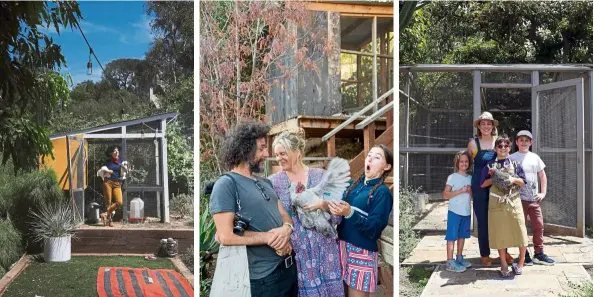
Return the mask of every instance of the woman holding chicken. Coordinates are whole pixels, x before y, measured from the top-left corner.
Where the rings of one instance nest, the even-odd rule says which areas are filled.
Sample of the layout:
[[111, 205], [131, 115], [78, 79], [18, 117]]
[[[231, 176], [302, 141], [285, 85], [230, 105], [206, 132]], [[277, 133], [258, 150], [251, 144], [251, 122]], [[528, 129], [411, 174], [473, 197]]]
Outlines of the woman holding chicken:
[[[302, 161], [305, 144], [305, 140], [297, 134], [289, 132], [283, 132], [274, 139], [273, 146], [275, 156], [282, 170], [269, 177], [277, 194], [286, 210], [290, 214], [294, 224], [294, 231], [291, 235], [291, 244], [295, 253], [298, 275], [298, 288], [300, 297], [345, 297], [341, 276], [338, 241], [335, 237], [325, 235], [313, 228], [305, 228], [303, 223], [293, 207], [292, 195], [291, 190], [299, 193], [307, 189], [314, 187], [319, 184], [325, 169], [311, 168], [307, 167]], [[327, 201], [321, 200], [318, 202], [305, 206], [305, 210], [312, 210], [321, 209], [329, 212], [329, 206]], [[330, 222], [334, 227], [341, 221], [341, 216], [330, 216]], [[297, 186], [291, 188], [292, 184]]]
[[505, 249], [511, 247], [519, 247], [520, 251], [520, 257], [516, 267], [514, 262], [513, 271], [517, 275], [522, 274], [525, 258], [526, 247], [528, 243], [527, 231], [526, 231], [524, 215], [520, 195], [520, 188], [526, 185], [526, 178], [522, 168], [519, 163], [510, 159], [509, 156], [511, 141], [506, 137], [499, 137], [495, 143], [497, 156], [495, 160], [488, 162], [481, 172], [481, 187], [486, 189], [490, 187], [488, 207], [489, 241], [489, 247], [498, 250], [501, 265], [500, 274], [503, 279], [511, 276], [507, 265]]

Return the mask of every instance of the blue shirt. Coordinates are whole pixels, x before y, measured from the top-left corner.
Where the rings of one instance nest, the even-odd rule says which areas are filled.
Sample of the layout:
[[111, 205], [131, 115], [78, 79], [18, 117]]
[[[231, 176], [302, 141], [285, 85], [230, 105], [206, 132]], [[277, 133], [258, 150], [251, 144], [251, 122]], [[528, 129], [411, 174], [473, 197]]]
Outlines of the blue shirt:
[[113, 172], [108, 179], [114, 181], [121, 181], [121, 164], [123, 161], [119, 156], [118, 158], [118, 162], [119, 164], [114, 163], [112, 159], [110, 158], [107, 162], [106, 166], [108, 169], [113, 171]]
[[387, 186], [383, 184], [374, 191], [371, 199], [368, 204], [370, 190], [379, 182], [380, 178], [375, 179], [366, 181], [368, 182], [361, 181], [349, 192], [348, 196], [344, 197], [343, 200], [349, 203], [354, 211], [350, 218], [345, 217], [337, 228], [338, 232], [339, 238], [356, 246], [374, 252], [378, 251], [377, 241], [380, 237], [383, 230], [388, 224], [389, 218], [393, 205], [393, 197], [391, 192]]

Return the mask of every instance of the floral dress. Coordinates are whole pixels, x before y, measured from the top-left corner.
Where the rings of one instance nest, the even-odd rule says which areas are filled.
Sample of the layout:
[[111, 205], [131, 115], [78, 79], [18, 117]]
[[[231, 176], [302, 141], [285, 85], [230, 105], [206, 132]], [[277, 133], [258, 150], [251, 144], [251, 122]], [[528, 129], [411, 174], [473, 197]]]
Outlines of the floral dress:
[[[494, 183], [490, 188], [488, 211], [489, 241], [490, 248], [495, 249], [500, 249], [514, 247], [523, 247], [528, 245], [528, 239], [525, 224], [524, 214], [521, 201], [519, 188], [515, 187], [507, 191]], [[488, 173], [490, 169], [503, 172], [512, 176], [522, 178], [526, 183], [526, 178], [521, 166], [516, 162], [506, 158], [489, 162], [483, 169], [481, 173], [481, 183], [490, 178]]]
[[[296, 255], [296, 260], [298, 275], [299, 297], [345, 297], [343, 284], [341, 276], [341, 270], [338, 240], [325, 236], [313, 229], [308, 229], [304, 228], [296, 212], [292, 211], [290, 189], [290, 182], [286, 172], [282, 171], [269, 177], [277, 194], [286, 210], [290, 214], [294, 224], [295, 231], [291, 236], [291, 243]], [[324, 171], [323, 169], [311, 168], [308, 172], [308, 176], [307, 189], [316, 186], [320, 181]], [[341, 219], [341, 216], [332, 216], [331, 221], [333, 225], [338, 225]]]

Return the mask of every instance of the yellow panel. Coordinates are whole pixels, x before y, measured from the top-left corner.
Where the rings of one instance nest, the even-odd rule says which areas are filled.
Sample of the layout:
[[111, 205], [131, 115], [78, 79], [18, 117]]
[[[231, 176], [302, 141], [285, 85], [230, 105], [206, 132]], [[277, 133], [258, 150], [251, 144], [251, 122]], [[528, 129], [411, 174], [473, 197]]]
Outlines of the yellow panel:
[[[66, 138], [52, 139], [54, 160], [49, 156], [44, 156], [40, 158], [40, 168], [52, 168], [56, 173], [59, 185], [64, 190], [69, 190], [70, 188], [68, 178], [68, 160], [67, 153]], [[80, 146], [80, 142], [70, 139], [70, 151], [73, 156]], [[87, 161], [85, 158], [84, 167], [84, 188], [86, 188], [88, 184], [87, 179]], [[72, 161], [71, 166], [72, 173], [76, 173], [79, 165]], [[88, 142], [84, 139], [84, 148], [85, 156], [88, 156]], [[77, 174], [73, 174], [72, 184], [76, 184], [78, 180]], [[82, 135], [77, 135], [77, 137], [82, 138]]]

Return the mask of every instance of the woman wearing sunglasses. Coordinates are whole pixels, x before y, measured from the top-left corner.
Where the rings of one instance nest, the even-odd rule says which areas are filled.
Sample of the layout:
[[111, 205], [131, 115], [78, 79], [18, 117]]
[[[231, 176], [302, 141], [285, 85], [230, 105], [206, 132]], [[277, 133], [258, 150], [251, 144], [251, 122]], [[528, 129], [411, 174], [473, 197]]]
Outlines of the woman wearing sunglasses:
[[495, 141], [495, 149], [497, 154], [496, 159], [488, 163], [481, 171], [481, 188], [490, 188], [488, 210], [488, 221], [489, 247], [498, 250], [501, 265], [500, 274], [502, 278], [507, 278], [511, 276], [506, 259], [506, 253], [505, 249], [511, 247], [519, 247], [520, 251], [520, 257], [518, 263], [513, 265], [513, 272], [518, 275], [522, 274], [525, 258], [525, 253], [528, 240], [523, 211], [520, 196], [520, 188], [526, 185], [526, 178], [521, 166], [518, 162], [510, 160], [509, 155], [511, 142], [509, 138], [505, 137], [501, 137]]

